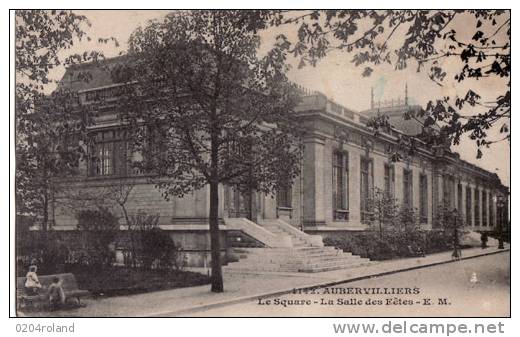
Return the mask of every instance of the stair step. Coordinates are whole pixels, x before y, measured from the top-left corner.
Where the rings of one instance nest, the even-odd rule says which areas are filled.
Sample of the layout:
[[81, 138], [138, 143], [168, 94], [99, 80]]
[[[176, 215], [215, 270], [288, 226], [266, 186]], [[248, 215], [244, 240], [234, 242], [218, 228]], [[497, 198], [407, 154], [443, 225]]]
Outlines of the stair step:
[[357, 265], [337, 266], [318, 267], [312, 268], [305, 269], [307, 268], [300, 269], [299, 272], [313, 273], [329, 271], [341, 269], [346, 269], [364, 266], [367, 266], [373, 263], [371, 262], [366, 262], [368, 263], [364, 263]]
[[347, 264], [338, 264], [322, 266], [280, 266], [275, 264], [263, 265], [231, 265], [223, 267], [225, 271], [229, 271], [260, 272], [299, 272], [312, 273], [328, 271], [343, 269], [349, 269], [363, 266], [367, 266], [374, 263], [372, 262], [361, 262], [363, 263]]
[[333, 266], [347, 266], [360, 265], [368, 261], [356, 260], [335, 260], [337, 261], [317, 262], [313, 262], [303, 263], [302, 267], [307, 268], [317, 268]]
[[241, 260], [237, 263], [241, 263], [251, 265], [257, 265], [273, 263], [281, 265], [307, 265], [311, 264], [314, 265], [334, 263], [338, 263], [349, 262], [356, 263], [362, 261], [358, 258], [348, 257], [337, 257], [339, 258], [325, 259], [300, 259], [296, 260], [290, 259], [279, 259], [267, 258], [263, 259], [259, 258], [255, 258], [251, 259], [247, 258]]
[[287, 236], [291, 239], [292, 247], [263, 248], [238, 248], [233, 250], [234, 254], [239, 257], [239, 261], [230, 263], [223, 268], [228, 271], [241, 272], [316, 272], [351, 268], [371, 264], [370, 260], [353, 255], [351, 253], [342, 251], [330, 246], [313, 246], [308, 240], [308, 235], [302, 232], [298, 236], [298, 233], [287, 228], [281, 223], [275, 221], [271, 222], [260, 222], [261, 227], [275, 235], [282, 235]]
[[231, 266], [239, 266], [255, 268], [259, 269], [267, 267], [293, 268], [304, 268], [304, 269], [325, 267], [334, 266], [350, 266], [363, 264], [370, 261], [365, 259], [349, 257], [351, 258], [346, 258], [329, 259], [319, 260], [314, 259], [306, 260], [298, 260], [300, 261], [292, 260], [266, 259], [245, 259], [229, 264]]
[[296, 269], [266, 269], [246, 268], [226, 268], [225, 270], [227, 271], [239, 273], [241, 272], [248, 273], [268, 272], [279, 272], [292, 273], [296, 273], [300, 271]]
[[349, 253], [342, 253], [317, 251], [313, 251], [309, 252], [288, 252], [284, 253], [274, 252], [268, 252], [264, 253], [257, 252], [249, 254], [240, 253], [240, 256], [247, 256], [247, 258], [282, 258], [298, 260], [298, 259], [321, 258], [349, 257], [353, 257], [353, 255]]
[[322, 264], [335, 262], [340, 261], [350, 261], [355, 262], [360, 261], [360, 258], [356, 257], [343, 257], [339, 256], [341, 257], [322, 258], [318, 258], [302, 259], [298, 261], [299, 263], [306, 264]]

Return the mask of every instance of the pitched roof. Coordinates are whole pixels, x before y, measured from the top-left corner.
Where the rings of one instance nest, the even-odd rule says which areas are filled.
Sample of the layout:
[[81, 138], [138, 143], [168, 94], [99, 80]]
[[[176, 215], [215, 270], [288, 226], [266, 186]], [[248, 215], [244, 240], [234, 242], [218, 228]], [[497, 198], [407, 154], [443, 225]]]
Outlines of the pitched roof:
[[414, 136], [419, 135], [422, 131], [422, 124], [425, 118], [421, 117], [416, 117], [409, 119], [405, 119], [404, 116], [406, 112], [412, 112], [416, 113], [420, 111], [422, 107], [418, 105], [400, 105], [398, 106], [375, 108], [367, 110], [361, 111], [360, 114], [364, 115], [369, 118], [384, 115], [388, 116], [388, 122], [394, 127], [405, 134], [410, 136]]
[[[65, 73], [59, 83], [57, 88], [70, 89], [68, 90], [79, 91], [86, 90], [108, 86], [116, 84], [112, 77], [112, 71], [115, 67], [127, 64], [130, 60], [129, 55], [124, 55], [116, 57], [109, 58], [95, 62], [91, 62], [72, 65], [67, 68]], [[89, 76], [86, 79], [85, 75]]]

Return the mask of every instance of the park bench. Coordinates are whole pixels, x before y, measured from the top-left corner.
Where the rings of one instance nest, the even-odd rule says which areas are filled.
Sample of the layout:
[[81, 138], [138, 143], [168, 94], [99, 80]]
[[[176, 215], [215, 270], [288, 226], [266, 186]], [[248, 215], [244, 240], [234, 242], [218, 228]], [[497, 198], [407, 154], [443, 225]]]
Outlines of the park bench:
[[54, 277], [59, 277], [62, 282], [62, 286], [67, 300], [71, 298], [76, 299], [79, 305], [81, 297], [89, 296], [89, 291], [79, 289], [74, 275], [71, 273], [64, 273], [66, 274], [44, 275], [38, 277], [42, 287], [40, 290], [38, 295], [28, 295], [25, 290], [26, 277], [17, 277], [16, 283], [17, 295], [17, 307], [30, 306], [39, 306], [48, 304], [49, 297], [47, 290]]

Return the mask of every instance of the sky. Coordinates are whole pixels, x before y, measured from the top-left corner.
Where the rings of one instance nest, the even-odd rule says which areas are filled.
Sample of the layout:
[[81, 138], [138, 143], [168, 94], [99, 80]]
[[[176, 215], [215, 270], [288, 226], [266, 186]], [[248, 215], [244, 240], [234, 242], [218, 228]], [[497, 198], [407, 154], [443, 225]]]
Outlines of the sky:
[[[491, 101], [504, 91], [505, 82], [495, 78], [476, 81], [465, 81], [461, 84], [449, 80], [442, 88], [431, 81], [424, 72], [417, 72], [415, 67], [411, 66], [403, 70], [396, 71], [389, 65], [376, 67], [370, 77], [361, 77], [363, 68], [355, 66], [351, 61], [352, 55], [340, 51], [331, 53], [314, 67], [309, 65], [301, 69], [297, 68], [298, 60], [294, 59], [288, 60], [293, 66], [289, 73], [289, 79], [311, 90], [320, 91], [337, 102], [355, 111], [361, 111], [370, 108], [370, 97], [372, 87], [376, 101], [404, 98], [405, 85], [408, 84], [408, 94], [411, 103], [419, 104], [425, 106], [428, 101], [448, 95], [464, 95], [469, 87], [483, 96], [483, 101]], [[92, 41], [76, 41], [72, 49], [64, 52], [63, 56], [73, 53], [80, 53], [84, 51], [97, 50], [103, 51], [106, 57], [116, 56], [126, 50], [128, 39], [133, 30], [153, 19], [160, 19], [169, 11], [143, 10], [114, 10], [110, 11], [92, 10], [77, 11], [76, 13], [86, 15], [92, 26], [85, 29]], [[483, 150], [483, 158], [476, 160], [476, 146], [471, 140], [463, 139], [460, 145], [453, 148], [465, 160], [498, 174], [504, 184], [510, 187], [510, 144], [506, 141], [494, 144], [488, 149]], [[278, 34], [283, 33], [290, 38], [296, 36], [296, 26], [284, 26], [261, 32], [262, 44], [260, 53], [270, 47]], [[453, 23], [453, 27], [461, 37], [465, 35], [470, 38], [475, 29], [463, 18]], [[448, 70], [460, 68], [458, 60], [448, 59], [441, 65], [452, 75]], [[112, 44], [103, 45], [96, 42], [100, 38], [115, 37], [120, 44], [118, 48]], [[64, 72], [64, 67], [53, 70], [51, 77], [59, 80]], [[495, 139], [499, 137], [497, 129], [490, 131], [490, 138]], [[399, 36], [404, 36], [404, 31], [397, 30], [393, 38], [399, 41]], [[468, 115], [479, 111], [466, 111]]]

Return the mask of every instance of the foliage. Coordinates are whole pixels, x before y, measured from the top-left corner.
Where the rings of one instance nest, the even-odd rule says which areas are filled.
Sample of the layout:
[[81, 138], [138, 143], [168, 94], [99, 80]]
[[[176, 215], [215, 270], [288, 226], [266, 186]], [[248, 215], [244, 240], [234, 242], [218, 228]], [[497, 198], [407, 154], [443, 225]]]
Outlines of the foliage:
[[92, 269], [92, 268], [79, 265], [67, 265], [67, 272], [73, 272], [77, 280], [79, 288], [88, 290], [96, 297], [102, 297], [119, 296], [150, 292], [171, 289], [196, 286], [209, 284], [211, 279], [207, 276], [199, 273], [187, 271], [159, 269], [150, 270], [139, 268], [131, 268], [114, 266], [98, 271]]
[[129, 230], [138, 231], [145, 231], [154, 229], [158, 228], [159, 220], [159, 214], [148, 214], [142, 211], [136, 213], [129, 216]]
[[177, 257], [175, 255], [179, 253], [178, 249], [169, 235], [159, 228], [157, 227], [143, 232], [141, 240], [143, 261], [143, 266], [148, 269], [152, 269], [152, 268], [156, 262], [159, 268], [169, 269], [175, 266], [176, 270], [182, 268], [178, 263]]
[[398, 208], [397, 203], [395, 198], [387, 192], [375, 186], [371, 195], [372, 196], [369, 200], [369, 206], [373, 214], [373, 220], [377, 223], [379, 232], [382, 235], [384, 227], [396, 225], [396, 217], [398, 214]]
[[30, 241], [30, 227], [34, 226], [35, 220], [33, 217], [22, 215], [16, 214], [16, 220], [15, 233], [17, 245], [16, 246], [16, 256], [21, 256], [25, 250], [26, 252], [29, 245]]
[[127, 224], [128, 244], [124, 245], [124, 262], [127, 267], [134, 267], [143, 266], [150, 267], [151, 263], [150, 264], [142, 252], [146, 247], [143, 246], [143, 233], [144, 233], [158, 227], [159, 215], [149, 215], [143, 212], [138, 212], [138, 213], [127, 216]]
[[[263, 58], [257, 56], [260, 39], [254, 32], [254, 27], [245, 24], [239, 11], [184, 11], [168, 15], [161, 21], [155, 21], [133, 33], [129, 41], [129, 63], [124, 65], [126, 71], [115, 71], [112, 75], [116, 81], [128, 83], [130, 79], [140, 80], [134, 84], [126, 86], [120, 102], [123, 120], [130, 126], [134, 138], [133, 150], [143, 154], [143, 160], [135, 164], [143, 171], [159, 178], [153, 180], [166, 198], [177, 197], [209, 185], [210, 193], [210, 231], [212, 255], [212, 291], [223, 292], [218, 227], [218, 184], [234, 185], [244, 189], [272, 193], [278, 188], [288, 186], [297, 174], [300, 157], [298, 142], [300, 131], [293, 119], [293, 110], [298, 98], [293, 86], [289, 85], [286, 75], [286, 54], [278, 45]], [[117, 74], [125, 74], [124, 78], [118, 78]]]
[[453, 235], [450, 225], [445, 225], [439, 230], [422, 230], [420, 226], [420, 220], [416, 209], [404, 205], [398, 206], [395, 199], [380, 189], [375, 188], [371, 205], [375, 219], [378, 225], [374, 230], [344, 234], [337, 237], [328, 237], [324, 239], [324, 243], [361, 256], [376, 260], [382, 260], [406, 257], [419, 256], [447, 250], [452, 247]]
[[100, 231], [113, 232], [117, 230], [119, 226], [118, 220], [116, 216], [111, 213], [109, 209], [104, 207], [101, 207], [97, 209], [91, 209], [81, 210], [77, 212], [76, 217], [78, 221], [77, 226], [79, 230], [94, 231]]
[[[479, 93], [465, 86], [466, 94], [459, 97], [446, 96], [429, 102], [424, 110], [417, 112], [409, 111], [402, 117], [419, 121], [423, 126], [424, 131], [420, 138], [432, 145], [458, 144], [462, 135], [466, 135], [477, 144], [477, 159], [482, 155], [481, 148], [503, 140], [510, 140], [509, 124], [510, 118], [510, 23], [510, 11], [502, 10], [325, 10], [288, 11], [277, 10], [273, 11], [254, 11], [244, 14], [246, 23], [265, 22], [263, 27], [286, 25], [295, 25], [298, 31], [297, 38], [291, 39], [284, 35], [277, 37], [284, 49], [300, 59], [300, 67], [310, 64], [314, 66], [321, 59], [335, 51], [345, 52], [352, 56], [352, 63], [363, 68], [361, 76], [370, 76], [374, 67], [389, 63], [397, 70], [414, 67], [419, 71], [425, 71], [428, 77], [438, 85], [450, 87], [465, 81], [487, 78], [504, 83], [502, 91], [493, 102], [486, 102]], [[499, 125], [501, 137], [497, 139], [489, 139], [488, 130], [495, 125]], [[390, 126], [386, 120], [372, 120], [369, 124], [376, 130]], [[403, 137], [402, 141], [414, 143], [410, 137]], [[457, 68], [453, 74], [448, 68], [455, 64]], [[478, 109], [482, 113], [474, 114]], [[440, 129], [433, 128], [436, 124]], [[465, 114], [470, 109], [471, 114]]]
[[65, 266], [68, 260], [69, 254], [69, 250], [64, 242], [53, 236], [49, 235], [45, 232], [31, 232], [20, 238], [20, 240], [27, 240], [23, 246], [19, 250], [17, 256], [17, 272], [18, 276], [25, 276], [30, 265], [37, 265], [39, 274], [52, 274], [64, 272]]
[[420, 220], [417, 209], [415, 208], [402, 205], [399, 210], [397, 218], [397, 223], [393, 226], [403, 231], [407, 232], [411, 232], [419, 230], [420, 226]]
[[98, 266], [99, 268], [110, 266], [113, 262], [115, 258], [115, 253], [114, 244], [117, 233], [119, 229], [119, 223], [118, 218], [114, 215], [107, 208], [101, 207], [97, 209], [80, 210], [76, 215], [78, 222], [78, 230], [86, 232], [87, 248], [85, 258], [87, 264]]
[[124, 260], [125, 266], [135, 268], [139, 267], [150, 270], [154, 269], [177, 270], [181, 270], [185, 265], [184, 256], [181, 246], [175, 244], [170, 236], [159, 227], [159, 215], [150, 215], [143, 212], [139, 212], [129, 216], [129, 225], [122, 240], [121, 245], [124, 250]]
[[438, 231], [434, 230], [428, 231], [423, 231], [419, 230], [406, 232], [393, 230], [384, 230], [382, 235], [377, 231], [372, 231], [356, 232], [345, 234], [341, 234], [334, 237], [328, 237], [323, 240], [326, 246], [334, 246], [347, 252], [351, 252], [356, 255], [369, 258], [373, 260], [383, 260], [406, 257], [421, 256], [451, 249], [451, 241], [444, 231]]
[[[38, 267], [38, 275], [46, 275], [60, 273], [73, 273], [78, 283], [79, 288], [89, 290], [96, 296], [115, 296], [208, 284], [210, 281], [208, 276], [198, 273], [183, 271], [180, 264], [178, 268], [173, 264], [169, 267], [160, 267], [152, 269], [138, 268], [130, 268], [113, 265], [108, 265], [101, 268], [97, 265], [92, 263], [92, 249], [89, 248], [84, 231], [31, 231], [24, 237], [27, 241], [17, 258], [17, 277], [24, 277], [30, 265], [35, 263]], [[126, 231], [122, 231], [117, 234], [121, 235]]]
[[[122, 117], [132, 125], [136, 140], [134, 147], [146, 156], [138, 165], [146, 172], [169, 178], [156, 181], [166, 196], [182, 196], [215, 180], [221, 183], [244, 186], [266, 192], [273, 192], [277, 184], [290, 182], [296, 174], [299, 150], [297, 143], [299, 132], [293, 122], [291, 113], [298, 98], [294, 89], [288, 82], [285, 73], [284, 55], [279, 55], [279, 49], [275, 49], [267, 56], [261, 59], [257, 56], [259, 37], [247, 31], [234, 11], [197, 11], [188, 13], [173, 13], [164, 20], [136, 30], [130, 38], [129, 63], [125, 66], [140, 82], [130, 88], [120, 103], [127, 111]], [[141, 118], [148, 127], [143, 129]]]
[[433, 220], [433, 227], [447, 231], [452, 231], [455, 229], [462, 229], [464, 226], [464, 218], [458, 209], [453, 209], [448, 206], [444, 204], [442, 204], [437, 207], [437, 211]]
[[396, 199], [389, 193], [375, 186], [369, 200], [369, 206], [373, 214], [372, 218], [373, 224], [376, 224], [381, 237], [385, 231], [413, 232], [419, 230], [420, 226], [420, 221], [416, 209], [408, 207], [404, 205], [399, 206]]
[[482, 232], [481, 235], [485, 233], [486, 233], [488, 237], [491, 237], [497, 240], [499, 240], [502, 236], [503, 241], [509, 243], [511, 242], [511, 235], [510, 231], [502, 230], [504, 231], [497, 230], [493, 230], [495, 231], [486, 232]]
[[[86, 52], [80, 55], [72, 53], [63, 60], [59, 55], [72, 48], [76, 39], [80, 40], [88, 38], [84, 30], [91, 25], [85, 17], [66, 10], [17, 10], [15, 15], [16, 19], [15, 35], [16, 89], [15, 113], [16, 119], [16, 209], [18, 214], [30, 214], [38, 217], [43, 230], [48, 229], [48, 207], [55, 189], [52, 179], [57, 176], [75, 173], [79, 159], [86, 153], [81, 141], [86, 139], [86, 127], [90, 122], [88, 111], [80, 102], [77, 93], [59, 87], [50, 95], [45, 96], [45, 91], [56, 82], [49, 75], [50, 71], [63, 66], [68, 66], [82, 62], [99, 60], [103, 55], [97, 52]], [[78, 80], [89, 80], [87, 75], [79, 71]]]
[[444, 204], [438, 206], [433, 222], [434, 227], [444, 231], [447, 237], [449, 237], [451, 241], [452, 247], [459, 246], [462, 238], [464, 225], [464, 218], [460, 212], [456, 209], [452, 209], [446, 205]]

